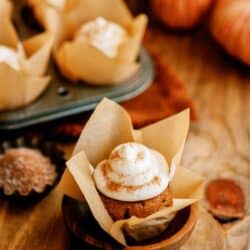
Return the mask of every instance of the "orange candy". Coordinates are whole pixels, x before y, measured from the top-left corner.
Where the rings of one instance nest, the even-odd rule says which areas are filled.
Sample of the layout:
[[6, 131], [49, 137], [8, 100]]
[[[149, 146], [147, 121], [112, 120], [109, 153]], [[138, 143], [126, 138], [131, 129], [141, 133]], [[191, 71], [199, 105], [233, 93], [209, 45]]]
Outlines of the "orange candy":
[[209, 209], [214, 215], [220, 219], [225, 220], [229, 219], [242, 218], [245, 214], [244, 210], [245, 200], [243, 192], [241, 188], [234, 181], [227, 179], [215, 179], [208, 184], [205, 193], [206, 198], [209, 204]]

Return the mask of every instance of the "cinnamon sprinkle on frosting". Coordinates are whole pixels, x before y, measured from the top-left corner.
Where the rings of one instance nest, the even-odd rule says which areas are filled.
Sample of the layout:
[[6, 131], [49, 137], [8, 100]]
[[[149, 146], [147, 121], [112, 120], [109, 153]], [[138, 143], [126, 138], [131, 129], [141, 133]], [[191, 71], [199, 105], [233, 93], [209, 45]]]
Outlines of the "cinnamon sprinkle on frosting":
[[155, 197], [165, 190], [169, 182], [169, 171], [167, 163], [163, 156], [159, 153], [140, 144], [132, 142], [119, 145], [112, 151], [108, 159], [99, 163], [94, 172], [94, 179], [98, 190], [106, 196], [117, 200], [128, 201], [136, 201], [148, 199]]

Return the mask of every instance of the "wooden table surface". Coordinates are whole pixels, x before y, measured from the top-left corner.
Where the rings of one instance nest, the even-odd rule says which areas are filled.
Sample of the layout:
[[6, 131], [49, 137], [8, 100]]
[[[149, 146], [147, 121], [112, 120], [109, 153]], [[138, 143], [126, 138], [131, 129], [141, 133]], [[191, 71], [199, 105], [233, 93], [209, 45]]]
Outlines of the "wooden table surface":
[[[170, 32], [165, 32], [156, 28], [153, 35], [148, 42], [154, 45], [166, 60], [176, 69], [180, 76], [187, 83], [190, 94], [197, 104], [198, 122], [192, 124], [183, 159], [183, 165], [199, 172], [209, 179], [215, 176], [231, 177], [244, 184], [246, 188], [245, 192], [250, 196], [250, 151], [250, 69], [243, 66], [226, 56], [216, 45], [212, 40], [206, 28], [187, 34], [180, 35]], [[19, 206], [0, 200], [0, 250], [40, 250], [51, 249], [56, 250], [71, 249], [69, 237], [63, 224], [60, 212], [62, 196], [56, 187], [46, 198], [31, 207]], [[250, 248], [250, 240], [247, 244], [247, 237], [243, 237], [244, 247], [236, 249], [244, 250]], [[244, 229], [241, 233], [247, 235], [250, 231], [250, 225], [244, 222]], [[63, 145], [69, 156], [73, 145]], [[247, 209], [248, 215], [250, 208], [249, 203]], [[237, 222], [240, 228], [242, 222]]]

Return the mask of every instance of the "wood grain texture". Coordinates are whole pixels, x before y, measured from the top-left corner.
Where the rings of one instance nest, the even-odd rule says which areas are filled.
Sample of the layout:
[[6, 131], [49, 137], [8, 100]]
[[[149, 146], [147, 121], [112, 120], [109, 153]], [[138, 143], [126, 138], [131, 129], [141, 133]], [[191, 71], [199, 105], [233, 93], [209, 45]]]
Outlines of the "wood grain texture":
[[67, 234], [65, 231], [60, 212], [61, 200], [61, 196], [56, 189], [50, 195], [37, 204], [30, 206], [26, 206], [22, 204], [17, 204], [0, 201], [0, 231], [1, 237], [0, 248], [1, 250], [14, 249], [22, 250], [33, 249], [39, 249], [43, 250], [48, 249], [69, 249], [68, 246]]
[[[233, 179], [243, 188], [246, 200], [245, 211], [246, 209], [246, 216], [243, 220], [223, 225], [222, 226], [226, 233], [226, 250], [250, 250], [250, 153], [250, 69], [229, 57], [217, 46], [211, 38], [205, 26], [204, 29], [194, 32], [190, 35], [176, 35], [164, 33], [158, 29], [152, 29], [149, 33], [147, 44], [151, 47], [159, 52], [167, 61], [173, 65], [181, 77], [187, 84], [191, 95], [196, 102], [198, 117], [198, 122], [192, 124], [190, 133], [184, 153], [183, 160], [183, 165], [196, 171], [206, 177], [207, 183], [210, 179], [221, 177]], [[206, 207], [205, 201], [200, 202]]]
[[[155, 28], [150, 30], [146, 40], [146, 45], [161, 53], [162, 57], [174, 67], [180, 76], [187, 83], [189, 92], [196, 102], [199, 121], [191, 125], [191, 130], [185, 150], [183, 160], [183, 165], [204, 175], [209, 180], [218, 176], [233, 178], [243, 187], [246, 197], [250, 197], [250, 87], [250, 69], [241, 65], [224, 54], [218, 46], [213, 42], [205, 28], [186, 34], [177, 34]], [[70, 249], [68, 235], [63, 225], [60, 209], [62, 196], [56, 188], [51, 194], [35, 205], [30, 207], [23, 207], [0, 200], [0, 250], [11, 250], [18, 249], [23, 250]], [[248, 198], [246, 205], [247, 216], [244, 220], [222, 226], [228, 235], [226, 239], [226, 250], [246, 250], [250, 248], [250, 203]], [[69, 156], [72, 146], [65, 147]], [[219, 248], [210, 250], [223, 250]]]

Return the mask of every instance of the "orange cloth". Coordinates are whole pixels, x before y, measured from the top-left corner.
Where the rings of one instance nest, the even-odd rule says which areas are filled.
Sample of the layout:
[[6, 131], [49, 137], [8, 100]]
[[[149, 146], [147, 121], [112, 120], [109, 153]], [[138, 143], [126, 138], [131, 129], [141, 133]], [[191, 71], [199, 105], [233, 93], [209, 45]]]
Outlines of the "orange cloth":
[[145, 92], [138, 96], [133, 99], [126, 102], [122, 103], [122, 106], [130, 113], [134, 126], [138, 128], [156, 121], [160, 120], [189, 107], [191, 111], [191, 119], [194, 120], [196, 119], [196, 114], [193, 102], [191, 100], [188, 96], [187, 90], [185, 84], [181, 81], [176, 73], [171, 66], [163, 61], [160, 56], [154, 53], [153, 58], [155, 63], [156, 75], [155, 79], [152, 85]]
[[[122, 105], [129, 113], [132, 119], [133, 124], [136, 129], [172, 115], [184, 109], [189, 107], [191, 111], [191, 120], [196, 120], [196, 114], [193, 102], [188, 96], [186, 86], [184, 82], [180, 80], [174, 69], [159, 56], [159, 54], [151, 52], [155, 65], [156, 76], [154, 81], [150, 87], [145, 92], [130, 100], [122, 103]], [[52, 132], [52, 136], [59, 138], [77, 138], [80, 134], [84, 125], [89, 117], [91, 113], [81, 114], [58, 125], [58, 122]]]

